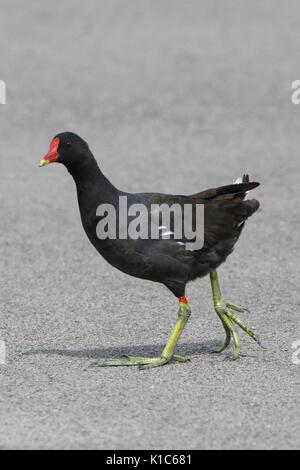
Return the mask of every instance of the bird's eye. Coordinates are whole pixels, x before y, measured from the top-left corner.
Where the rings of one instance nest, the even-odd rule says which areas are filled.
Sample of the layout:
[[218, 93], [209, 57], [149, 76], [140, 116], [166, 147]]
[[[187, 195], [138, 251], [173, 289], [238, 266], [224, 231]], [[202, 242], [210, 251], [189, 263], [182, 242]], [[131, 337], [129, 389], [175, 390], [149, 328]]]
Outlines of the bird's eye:
[[66, 145], [67, 147], [71, 147], [71, 143], [70, 142], [66, 142]]

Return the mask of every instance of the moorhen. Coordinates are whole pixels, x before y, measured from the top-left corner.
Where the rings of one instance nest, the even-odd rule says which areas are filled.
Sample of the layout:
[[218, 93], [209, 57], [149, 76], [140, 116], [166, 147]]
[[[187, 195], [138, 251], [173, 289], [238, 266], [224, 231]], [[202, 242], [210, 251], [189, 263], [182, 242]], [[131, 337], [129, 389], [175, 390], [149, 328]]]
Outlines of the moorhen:
[[[240, 339], [234, 324], [238, 326], [260, 345], [258, 336], [242, 322], [235, 312], [242, 312], [247, 309], [233, 303], [225, 302], [222, 297], [216, 270], [232, 251], [244, 226], [245, 220], [259, 208], [259, 201], [247, 199], [247, 192], [258, 186], [258, 182], [250, 182], [247, 174], [233, 184], [206, 190], [189, 196], [152, 193], [127, 193], [119, 190], [104, 176], [86, 142], [73, 132], [64, 132], [55, 136], [51, 142], [49, 151], [41, 161], [40, 167], [55, 162], [64, 164], [75, 181], [81, 218], [83, 227], [90, 241], [109, 264], [132, 276], [162, 283], [178, 298], [179, 304], [178, 319], [169, 340], [159, 357], [128, 357], [124, 360], [105, 361], [100, 366], [137, 365], [143, 368], [150, 368], [163, 365], [173, 360], [186, 363], [187, 359], [174, 353], [178, 341], [191, 313], [190, 307], [185, 295], [186, 283], [209, 274], [210, 278], [214, 308], [222, 323], [226, 334], [225, 344], [217, 351], [223, 351], [233, 338], [234, 348], [231, 358], [236, 359], [240, 352]], [[159, 207], [166, 204], [170, 207], [174, 204], [182, 208], [187, 204], [204, 207], [204, 234], [202, 247], [187, 245], [189, 238], [182, 234], [179, 239], [174, 236], [174, 216], [169, 227], [159, 225], [159, 238], [129, 236], [129, 231], [116, 237], [117, 228], [121, 226], [121, 211], [119, 205], [120, 198], [126, 196], [128, 205], [138, 204], [151, 211], [152, 207]], [[103, 222], [110, 206], [116, 211], [112, 219], [115, 223], [115, 233], [105, 236], [99, 234], [99, 221]], [[129, 228], [132, 217], [128, 217], [125, 229]], [[195, 227], [194, 218], [191, 223]]]

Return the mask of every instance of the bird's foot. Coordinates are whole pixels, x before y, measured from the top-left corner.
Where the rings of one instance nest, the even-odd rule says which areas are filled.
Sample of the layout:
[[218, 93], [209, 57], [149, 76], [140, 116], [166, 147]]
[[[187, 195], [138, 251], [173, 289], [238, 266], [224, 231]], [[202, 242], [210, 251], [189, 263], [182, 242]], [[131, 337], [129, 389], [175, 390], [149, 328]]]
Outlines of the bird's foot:
[[240, 354], [240, 339], [239, 335], [235, 329], [234, 324], [238, 325], [242, 330], [246, 333], [261, 346], [261, 344], [258, 335], [251, 330], [248, 326], [243, 323], [240, 319], [233, 311], [239, 312], [250, 311], [243, 307], [233, 303], [229, 302], [224, 302], [223, 300], [219, 300], [214, 303], [215, 310], [222, 322], [226, 333], [226, 337], [225, 341], [223, 345], [218, 351], [213, 351], [219, 353], [225, 350], [229, 346], [231, 338], [232, 337], [235, 346], [230, 358], [234, 360], [238, 358]]
[[174, 355], [168, 358], [163, 356], [159, 357], [154, 357], [152, 358], [148, 357], [124, 356], [128, 359], [124, 360], [115, 360], [107, 361], [100, 363], [93, 364], [101, 367], [122, 366], [138, 366], [142, 369], [147, 369], [161, 366], [166, 364], [172, 360], [182, 362], [186, 362], [189, 360], [179, 355]]
[[160, 357], [151, 358], [147, 357], [125, 356], [127, 360], [112, 360], [101, 363], [91, 364], [103, 367], [116, 366], [138, 366], [142, 369], [147, 369], [161, 366], [166, 364], [173, 360], [180, 362], [186, 362], [189, 360], [174, 353], [178, 341], [191, 313], [190, 307], [185, 297], [179, 297], [179, 301], [180, 305], [178, 313], [178, 319], [172, 332], [168, 342], [162, 352]]

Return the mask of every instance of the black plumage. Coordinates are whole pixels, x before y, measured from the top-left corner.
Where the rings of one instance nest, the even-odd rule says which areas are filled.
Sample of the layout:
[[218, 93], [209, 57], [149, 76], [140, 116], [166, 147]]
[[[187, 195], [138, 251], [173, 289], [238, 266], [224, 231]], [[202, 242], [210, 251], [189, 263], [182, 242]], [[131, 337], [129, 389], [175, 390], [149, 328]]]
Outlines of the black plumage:
[[[83, 227], [90, 241], [96, 249], [111, 265], [128, 274], [140, 278], [162, 283], [179, 299], [185, 298], [185, 289], [188, 282], [204, 276], [216, 270], [233, 250], [244, 226], [245, 220], [258, 209], [259, 203], [256, 199], [245, 200], [246, 193], [259, 185], [259, 183], [249, 181], [248, 175], [244, 175], [241, 183], [210, 189], [191, 195], [171, 195], [155, 193], [128, 193], [118, 190], [102, 173], [87, 144], [78, 135], [68, 132], [64, 132], [56, 136], [52, 142], [49, 153], [43, 159], [41, 165], [55, 161], [64, 164], [75, 181], [81, 218]], [[183, 235], [179, 238], [173, 239], [174, 222], [170, 226], [171, 238], [167, 240], [162, 231], [160, 239], [110, 239], [100, 240], [97, 234], [97, 225], [101, 219], [97, 214], [97, 208], [102, 204], [110, 204], [116, 208], [118, 225], [118, 206], [120, 196], [126, 196], [128, 205], [142, 204], [150, 211], [151, 204], [178, 204], [183, 210], [185, 204], [204, 204], [204, 242], [201, 249], [186, 249], [187, 238]], [[128, 223], [133, 219], [129, 217]]]

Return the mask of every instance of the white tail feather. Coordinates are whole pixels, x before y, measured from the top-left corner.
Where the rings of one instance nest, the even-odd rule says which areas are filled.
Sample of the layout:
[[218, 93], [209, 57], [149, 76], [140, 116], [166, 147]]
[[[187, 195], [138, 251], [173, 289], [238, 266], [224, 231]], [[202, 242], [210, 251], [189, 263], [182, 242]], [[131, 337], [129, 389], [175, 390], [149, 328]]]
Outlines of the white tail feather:
[[[234, 184], [242, 184], [243, 182], [243, 181], [242, 177], [238, 177], [234, 182]], [[248, 195], [249, 191], [247, 191], [245, 196], [244, 199], [245, 200], [249, 199], [248, 198]]]

